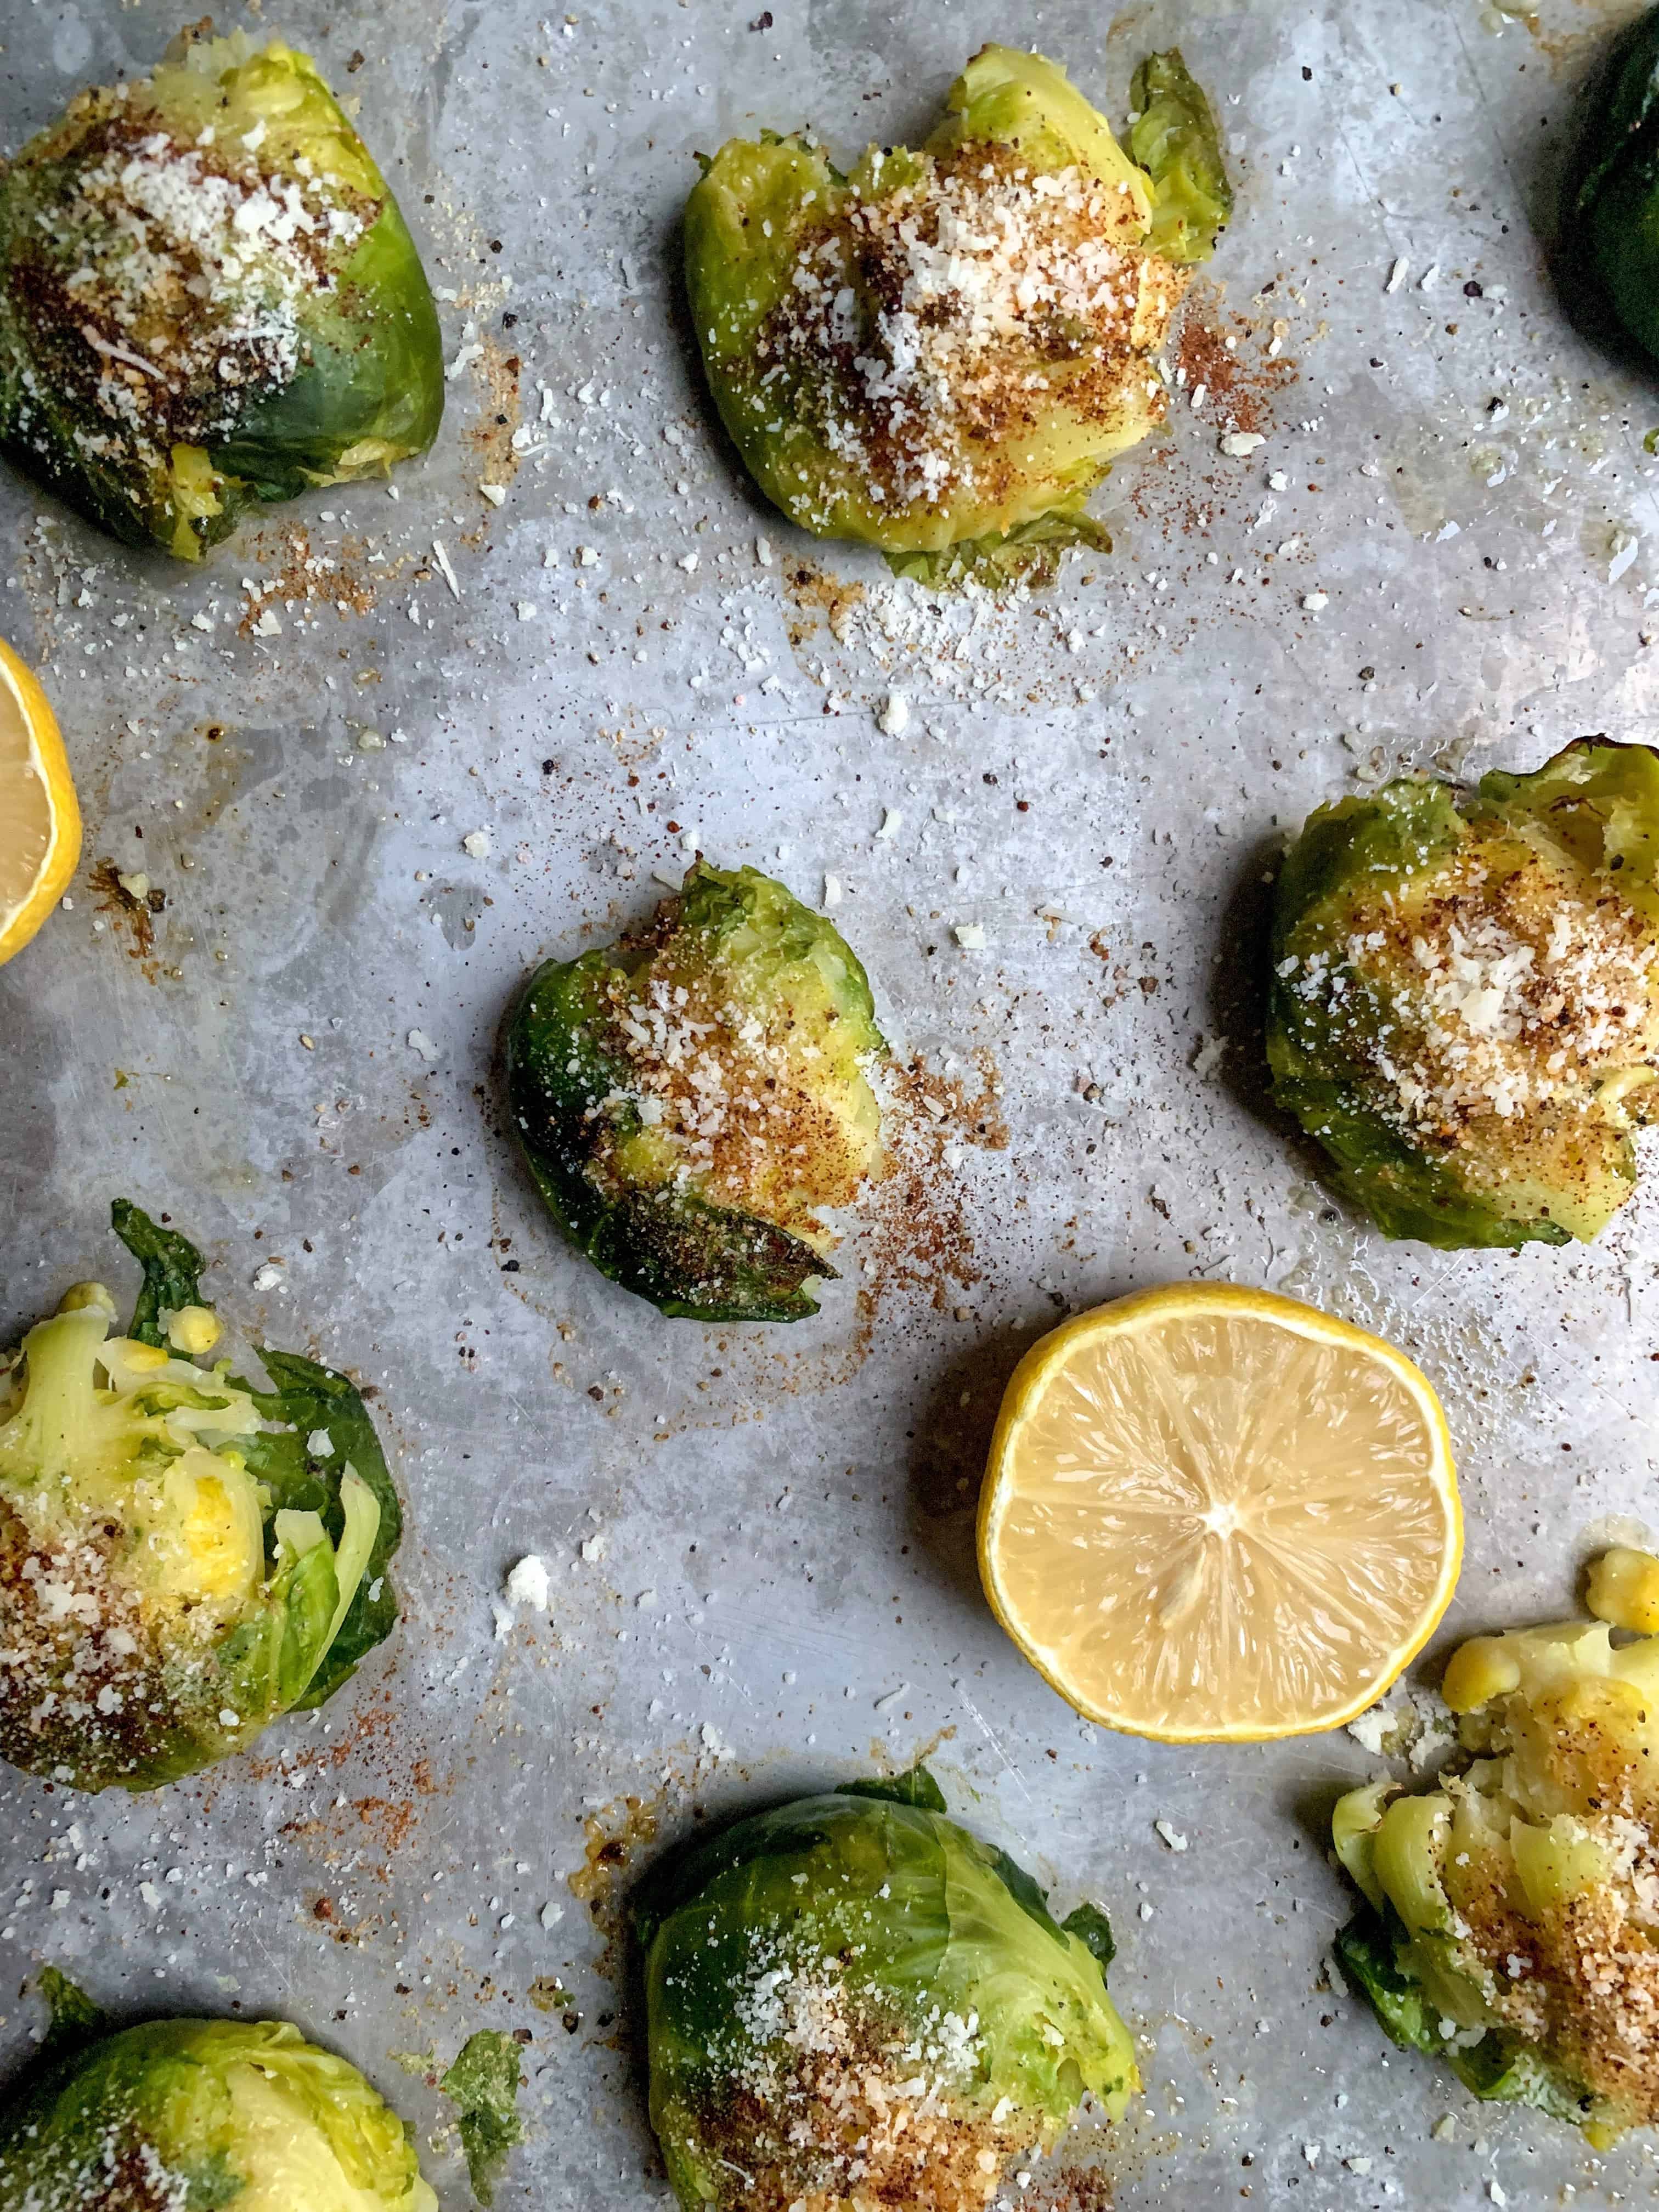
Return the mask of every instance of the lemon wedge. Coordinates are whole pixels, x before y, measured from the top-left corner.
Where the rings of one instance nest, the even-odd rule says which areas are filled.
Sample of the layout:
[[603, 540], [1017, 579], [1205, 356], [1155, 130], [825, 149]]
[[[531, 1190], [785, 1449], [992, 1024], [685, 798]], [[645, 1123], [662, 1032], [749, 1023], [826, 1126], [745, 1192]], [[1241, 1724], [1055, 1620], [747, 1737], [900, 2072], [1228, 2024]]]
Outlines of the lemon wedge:
[[57, 719], [38, 681], [9, 646], [0, 641], [0, 965], [33, 939], [72, 877], [80, 853], [82, 821]]
[[992, 1443], [979, 1510], [978, 1549], [983, 1588], [1002, 1626], [1054, 1689], [1090, 1720], [1169, 1742], [1258, 1741], [1335, 1729], [1365, 1710], [1401, 1673], [1440, 1621], [1456, 1583], [1463, 1532], [1449, 1438], [1437, 1395], [1415, 1364], [1385, 1342], [1318, 1310], [1261, 1291], [1181, 1284], [1124, 1298], [1074, 1318], [1031, 1346], [1008, 1383]]

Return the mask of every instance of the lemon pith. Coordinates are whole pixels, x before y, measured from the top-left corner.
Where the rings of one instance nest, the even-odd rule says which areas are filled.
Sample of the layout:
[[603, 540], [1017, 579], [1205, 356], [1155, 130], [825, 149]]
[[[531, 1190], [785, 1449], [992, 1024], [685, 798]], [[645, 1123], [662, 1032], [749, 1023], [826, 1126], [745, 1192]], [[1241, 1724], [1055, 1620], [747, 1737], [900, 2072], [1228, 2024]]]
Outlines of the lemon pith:
[[3, 964], [34, 937], [73, 876], [80, 854], [81, 821], [68, 762], [55, 717], [40, 684], [9, 646], [0, 641], [0, 964]]
[[979, 1508], [981, 1578], [998, 1621], [1052, 1686], [1085, 1717], [1122, 1731], [1171, 1741], [1263, 1740], [1338, 1728], [1375, 1700], [1424, 1645], [1449, 1602], [1462, 1556], [1462, 1521], [1449, 1435], [1435, 1392], [1410, 1359], [1364, 1331], [1277, 1295], [1227, 1285], [1178, 1285], [1133, 1296], [1073, 1319], [1030, 1348], [1009, 1382], [994, 1431]]

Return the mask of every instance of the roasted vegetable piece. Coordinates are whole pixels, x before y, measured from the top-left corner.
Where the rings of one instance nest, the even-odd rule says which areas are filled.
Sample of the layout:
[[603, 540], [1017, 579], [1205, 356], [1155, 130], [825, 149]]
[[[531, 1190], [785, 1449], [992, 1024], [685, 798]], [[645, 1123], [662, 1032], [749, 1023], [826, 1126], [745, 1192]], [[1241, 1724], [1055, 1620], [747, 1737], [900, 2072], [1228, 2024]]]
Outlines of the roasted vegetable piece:
[[1601, 80], [1584, 111], [1587, 119], [1569, 181], [1559, 251], [1567, 283], [1609, 313], [1648, 354], [1659, 361], [1659, 8], [1652, 8], [1617, 37]]
[[938, 585], [974, 579], [1002, 584], [1052, 571], [1067, 543], [1103, 538], [1078, 512], [1115, 454], [1135, 444], [1164, 416], [1163, 387], [1154, 359], [1185, 278], [1175, 264], [1200, 258], [1230, 204], [1207, 105], [1174, 52], [1143, 65], [1139, 167], [1055, 63], [994, 44], [980, 50], [946, 96], [946, 117], [921, 151], [871, 147], [846, 176], [805, 136], [729, 141], [706, 166], [685, 210], [686, 268], [691, 308], [710, 386], [726, 425], [763, 491], [805, 530], [878, 544], [901, 572]]
[[510, 1113], [534, 1180], [558, 1224], [602, 1272], [672, 1316], [713, 1321], [793, 1321], [818, 1310], [804, 1285], [811, 1276], [832, 1277], [818, 1209], [848, 1206], [883, 1166], [879, 1110], [870, 1074], [885, 1053], [865, 972], [837, 931], [775, 881], [748, 867], [726, 872], [700, 862], [640, 938], [536, 969], [507, 1024], [507, 1060]]
[[1594, 1239], [1635, 1187], [1633, 1133], [1659, 1104], [1659, 754], [1646, 747], [1582, 738], [1531, 775], [1489, 774], [1462, 809], [1443, 785], [1408, 779], [1316, 811], [1285, 861], [1277, 891], [1267, 1043], [1276, 1097], [1331, 1155], [1338, 1186], [1388, 1234], [1445, 1248]]
[[194, 2212], [194, 2208], [244, 2207], [263, 2212], [437, 2212], [437, 2197], [420, 2174], [415, 2148], [402, 2123], [352, 2065], [306, 2041], [290, 2024], [173, 2018], [144, 2023], [93, 2042], [48, 2068], [0, 2117], [0, 2205], [7, 2212]]
[[1103, 1915], [1091, 1908], [1085, 1934], [1057, 1926], [1037, 1886], [1009, 1859], [945, 1816], [936, 1784], [900, 1778], [889, 1797], [862, 1792], [813, 1796], [744, 1820], [671, 1858], [646, 1880], [635, 1909], [644, 1984], [651, 2115], [678, 2199], [691, 2212], [787, 2212], [791, 2205], [902, 2204], [913, 2212], [975, 2212], [989, 2203], [1022, 2154], [1054, 2143], [1087, 2092], [1119, 2118], [1139, 2083], [1130, 2039], [1107, 1993], [1099, 1954], [1110, 1948]]
[[9, 457], [118, 538], [193, 561], [228, 534], [248, 503], [288, 499], [311, 487], [379, 475], [433, 443], [441, 413], [444, 381], [436, 313], [418, 256], [389, 187], [308, 57], [276, 41], [257, 50], [240, 31], [229, 38], [179, 41], [150, 76], [80, 94], [58, 122], [31, 141], [0, 175], [0, 437]]
[[145, 1279], [129, 1334], [111, 1337], [115, 1303], [101, 1284], [78, 1285], [0, 1365], [0, 1754], [21, 1769], [84, 1789], [155, 1787], [246, 1747], [276, 1714], [323, 1703], [398, 1619], [388, 1569], [402, 1529], [398, 1500], [364, 1401], [347, 1378], [299, 1354], [261, 1352], [270, 1387], [262, 1389], [195, 1358], [217, 1343], [218, 1319], [200, 1300], [201, 1259], [187, 1240], [118, 1200], [113, 1226], [143, 1266]]
[[[1459, 1719], [1462, 1766], [1425, 1795], [1395, 1795], [1385, 1784], [1350, 1793], [1334, 1814], [1334, 1848], [1367, 1901], [1337, 1944], [1341, 1961], [1395, 2042], [1443, 2057], [1478, 2097], [1525, 2102], [1579, 2124], [1599, 2148], [1627, 2127], [1659, 2123], [1659, 2048], [1651, 2027], [1659, 2002], [1659, 1949], [1653, 1942], [1659, 1884], [1659, 1636], [1613, 1647], [1606, 1622], [1576, 1621], [1475, 1638], [1452, 1656], [1442, 1690]], [[1617, 1626], [1659, 1595], [1659, 1559], [1623, 1550], [1592, 1581], [1592, 1599]]]

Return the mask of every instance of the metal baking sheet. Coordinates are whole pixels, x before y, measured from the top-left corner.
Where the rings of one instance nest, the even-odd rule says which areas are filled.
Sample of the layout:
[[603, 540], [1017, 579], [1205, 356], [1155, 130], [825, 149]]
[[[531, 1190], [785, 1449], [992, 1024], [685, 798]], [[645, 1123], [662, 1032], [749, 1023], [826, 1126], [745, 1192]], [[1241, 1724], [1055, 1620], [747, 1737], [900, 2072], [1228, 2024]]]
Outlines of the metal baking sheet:
[[[1485, 2108], [1383, 2039], [1326, 1966], [1348, 1899], [1325, 1859], [1330, 1802], [1376, 1763], [1346, 1735], [1255, 1750], [1164, 1750], [1080, 1725], [1000, 1637], [976, 1591], [968, 1515], [999, 1388], [1022, 1347], [1063, 1314], [1133, 1286], [1194, 1273], [1271, 1285], [1379, 1328], [1421, 1359], [1447, 1402], [1469, 1510], [1468, 1563], [1443, 1638], [1564, 1607], [1595, 1529], [1652, 1508], [1656, 1206], [1640, 1196], [1595, 1249], [1431, 1255], [1341, 1218], [1261, 1106], [1248, 964], [1278, 841], [1315, 803], [1399, 766], [1531, 764], [1581, 732], [1653, 732], [1657, 388], [1581, 345], [1556, 303], [1539, 234], [1583, 73], [1628, 7], [1547, 0], [1522, 20], [1468, 0], [1085, 5], [585, 0], [544, 18], [530, 2], [299, 0], [226, 18], [308, 47], [352, 96], [443, 289], [450, 416], [427, 464], [273, 514], [193, 574], [119, 550], [8, 476], [0, 484], [0, 629], [42, 666], [72, 746], [88, 829], [72, 906], [0, 979], [3, 1331], [22, 1328], [77, 1276], [130, 1277], [102, 1223], [122, 1191], [196, 1233], [238, 1332], [319, 1352], [374, 1384], [409, 1509], [404, 1631], [320, 1720], [276, 1726], [252, 1757], [157, 1796], [82, 1798], [8, 1775], [0, 1795], [0, 2057], [21, 2060], [40, 2020], [26, 1978], [51, 1960], [120, 2012], [233, 2006], [288, 2014], [356, 2058], [416, 2122], [446, 2207], [469, 2202], [442, 2103], [420, 2075], [480, 2025], [526, 2028], [529, 2136], [499, 2202], [587, 2212], [665, 2203], [622, 2033], [611, 1904], [632, 1867], [696, 1819], [927, 1752], [955, 1808], [1116, 1924], [1113, 1990], [1139, 2039], [1146, 2091], [1123, 2126], [1084, 2130], [1030, 2200], [1141, 2208], [1556, 2205], [1650, 2197], [1654, 2154], [1640, 2139], [1601, 2158], [1539, 2117]], [[1117, 542], [1024, 606], [931, 614], [861, 554], [799, 538], [755, 501], [716, 431], [687, 350], [676, 223], [696, 150], [754, 125], [812, 122], [839, 148], [922, 129], [951, 75], [991, 35], [1040, 44], [1115, 115], [1140, 52], [1176, 40], [1218, 100], [1240, 204], [1195, 292], [1168, 433], [1120, 464], [1097, 503]], [[698, 846], [822, 896], [827, 875], [910, 1073], [906, 1175], [848, 1243], [820, 1319], [786, 1331], [666, 1324], [571, 1258], [539, 1215], [500, 1125], [495, 1041], [521, 971], [640, 916]], [[157, 0], [3, 0], [5, 135], [15, 146], [82, 83], [147, 66], [176, 25]], [[497, 1637], [491, 1598], [526, 1551], [554, 1563], [554, 1607]], [[112, 881], [142, 867], [166, 903], [139, 915]], [[1266, 437], [1245, 459], [1218, 451], [1229, 424]]]

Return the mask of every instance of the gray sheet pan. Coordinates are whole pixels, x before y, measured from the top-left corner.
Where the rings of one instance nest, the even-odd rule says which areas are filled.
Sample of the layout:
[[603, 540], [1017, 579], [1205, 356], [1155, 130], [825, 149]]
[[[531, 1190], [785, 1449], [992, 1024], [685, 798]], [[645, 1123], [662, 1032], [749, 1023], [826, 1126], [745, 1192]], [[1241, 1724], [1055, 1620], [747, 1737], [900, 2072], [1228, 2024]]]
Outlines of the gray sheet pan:
[[[1001, 1638], [976, 1593], [967, 1513], [1000, 1384], [1021, 1347], [1064, 1311], [1190, 1273], [1272, 1285], [1380, 1328], [1420, 1358], [1447, 1402], [1470, 1513], [1468, 1567], [1443, 1635], [1562, 1608], [1595, 1529], [1652, 1509], [1656, 1213], [1641, 1197], [1594, 1250], [1436, 1256], [1336, 1218], [1301, 1155], [1262, 1119], [1244, 963], [1277, 841], [1315, 803], [1400, 764], [1531, 764], [1583, 731], [1653, 734], [1656, 386], [1584, 349], [1558, 310], [1535, 232], [1582, 74], [1624, 9], [1548, 0], [1526, 25], [1464, 0], [1132, 7], [771, 3], [613, 0], [540, 19], [532, 5], [299, 0], [243, 20], [311, 48], [351, 94], [442, 285], [452, 409], [439, 449], [397, 487], [317, 495], [187, 573], [117, 550], [9, 477], [0, 483], [0, 629], [43, 665], [74, 752], [88, 826], [72, 908], [0, 977], [0, 1328], [26, 1324], [77, 1276], [131, 1277], [101, 1225], [115, 1192], [173, 1212], [210, 1249], [222, 1304], [245, 1335], [314, 1348], [376, 1383], [410, 1509], [404, 1632], [322, 1720], [273, 1729], [256, 1758], [148, 1800], [82, 1799], [8, 1776], [0, 1792], [0, 2045], [21, 2057], [40, 2018], [25, 1978], [50, 1959], [112, 2006], [281, 2010], [350, 2053], [428, 2133], [444, 2107], [393, 2053], [450, 2055], [476, 2026], [527, 2027], [531, 2137], [499, 2202], [590, 2212], [665, 2201], [628, 2069], [603, 1916], [611, 1869], [708, 1814], [927, 1751], [954, 1806], [1117, 1925], [1114, 1991], [1141, 2041], [1146, 2092], [1127, 2124], [1075, 2142], [1120, 2208], [1536, 2205], [1650, 2196], [1652, 2153], [1637, 2142], [1601, 2160], [1539, 2118], [1486, 2110], [1387, 2045], [1325, 1965], [1348, 1899], [1324, 1858], [1329, 1802], [1376, 1764], [1347, 1736], [1233, 1751], [1162, 1750], [1080, 1725]], [[1194, 305], [1226, 390], [1117, 469], [1097, 503], [1117, 539], [1039, 603], [962, 625], [887, 592], [872, 560], [794, 538], [738, 480], [689, 362], [674, 270], [692, 152], [755, 125], [812, 121], [840, 148], [921, 127], [957, 67], [993, 33], [1041, 44], [1115, 114], [1139, 52], [1174, 38], [1219, 100], [1240, 205]], [[697, 843], [820, 892], [830, 873], [888, 1024], [943, 1110], [912, 1165], [920, 1236], [889, 1207], [812, 1322], [786, 1332], [666, 1325], [574, 1261], [540, 1218], [499, 1126], [493, 1058], [499, 1018], [524, 968], [638, 916]], [[149, 63], [175, 25], [158, 5], [3, 4], [5, 135], [15, 146], [82, 82]], [[527, 1550], [554, 1564], [554, 1609], [496, 1641], [490, 1598]], [[149, 943], [96, 867], [106, 860], [165, 890]], [[452, 2140], [428, 2157], [447, 2206], [469, 2201]], [[1229, 419], [1267, 434], [1245, 459], [1217, 451]], [[569, 2018], [535, 2008], [538, 1979], [570, 1991]], [[891, 691], [911, 710], [900, 736], [877, 727]]]

